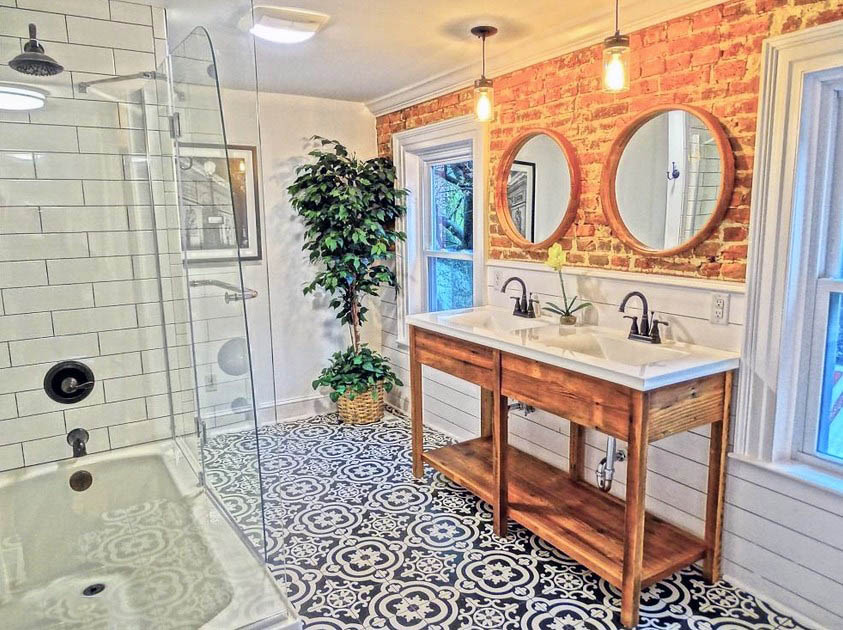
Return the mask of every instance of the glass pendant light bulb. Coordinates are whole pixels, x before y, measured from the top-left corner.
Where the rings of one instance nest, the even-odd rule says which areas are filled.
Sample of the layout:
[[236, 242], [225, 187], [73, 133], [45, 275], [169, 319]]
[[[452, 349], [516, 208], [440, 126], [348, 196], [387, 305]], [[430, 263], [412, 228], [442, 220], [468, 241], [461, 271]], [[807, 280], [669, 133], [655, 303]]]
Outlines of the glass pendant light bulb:
[[629, 74], [628, 65], [629, 47], [614, 46], [604, 50], [603, 59], [603, 81], [604, 89], [609, 92], [621, 92], [629, 89]]
[[475, 114], [478, 121], [483, 122], [488, 122], [492, 120], [494, 116], [494, 90], [490, 81], [486, 79], [482, 79], [475, 82], [474, 95]]
[[622, 92], [629, 89], [629, 60], [630, 44], [629, 37], [619, 33], [619, 0], [615, 1], [615, 23], [616, 29], [614, 35], [604, 40], [603, 63], [603, 89], [608, 92]]
[[485, 42], [487, 37], [494, 35], [497, 31], [496, 27], [486, 26], [478, 26], [471, 29], [471, 33], [482, 39], [482, 69], [480, 79], [476, 80], [474, 84], [474, 106], [476, 119], [480, 122], [491, 122], [494, 118], [494, 93], [493, 82], [485, 76], [486, 65], [485, 52]]

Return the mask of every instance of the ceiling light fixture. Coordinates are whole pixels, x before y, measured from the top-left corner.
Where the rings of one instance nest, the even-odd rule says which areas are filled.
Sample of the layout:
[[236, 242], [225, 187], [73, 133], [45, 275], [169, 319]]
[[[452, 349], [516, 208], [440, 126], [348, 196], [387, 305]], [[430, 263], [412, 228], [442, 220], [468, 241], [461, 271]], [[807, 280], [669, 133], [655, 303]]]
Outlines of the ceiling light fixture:
[[276, 43], [293, 44], [303, 42], [311, 38], [322, 28], [329, 18], [326, 14], [295, 8], [277, 7], [266, 5], [256, 5], [253, 11], [253, 23], [249, 31], [255, 36]]
[[494, 117], [494, 92], [492, 80], [486, 78], [486, 57], [485, 46], [486, 38], [494, 35], [498, 32], [497, 28], [490, 26], [477, 26], [471, 29], [471, 33], [482, 40], [482, 67], [480, 79], [476, 80], [474, 84], [474, 102], [476, 119], [481, 122], [490, 122]]
[[606, 92], [622, 92], [629, 89], [629, 63], [630, 41], [628, 36], [619, 34], [619, 0], [615, 0], [615, 23], [616, 29], [614, 34], [604, 40], [603, 63], [603, 87]]
[[40, 109], [44, 107], [47, 98], [48, 92], [40, 89], [27, 86], [4, 83], [0, 83], [0, 110], [9, 111], [24, 111]]

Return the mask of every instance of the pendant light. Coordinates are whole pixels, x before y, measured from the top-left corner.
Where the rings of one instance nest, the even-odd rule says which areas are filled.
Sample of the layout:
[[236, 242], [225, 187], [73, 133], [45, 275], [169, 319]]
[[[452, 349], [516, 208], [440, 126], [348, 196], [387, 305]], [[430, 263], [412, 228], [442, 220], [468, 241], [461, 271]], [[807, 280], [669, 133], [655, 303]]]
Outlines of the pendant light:
[[629, 63], [630, 41], [628, 36], [619, 34], [619, 0], [615, 0], [615, 33], [604, 40], [603, 63], [603, 83], [604, 91], [611, 92], [623, 92], [629, 89]]
[[494, 116], [494, 96], [493, 81], [485, 77], [486, 67], [485, 42], [487, 37], [491, 37], [497, 33], [498, 29], [491, 26], [477, 26], [471, 29], [471, 33], [482, 40], [482, 67], [480, 79], [476, 80], [474, 84], [474, 106], [476, 119], [481, 122], [488, 122], [492, 120]]

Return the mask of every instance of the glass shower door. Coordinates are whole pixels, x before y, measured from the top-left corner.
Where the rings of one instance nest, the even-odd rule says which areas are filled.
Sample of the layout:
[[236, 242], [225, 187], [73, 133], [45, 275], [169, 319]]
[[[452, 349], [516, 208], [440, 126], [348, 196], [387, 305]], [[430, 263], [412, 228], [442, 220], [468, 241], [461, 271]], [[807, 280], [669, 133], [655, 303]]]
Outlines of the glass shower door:
[[170, 53], [171, 103], [168, 131], [174, 138], [173, 174], [180, 242], [182, 277], [174, 292], [183, 291], [182, 313], [175, 313], [176, 332], [192, 337], [192, 378], [195, 383], [195, 423], [183, 416], [177, 427], [181, 442], [198, 456], [206, 486], [261, 557], [265, 557], [265, 547], [257, 423], [245, 302], [258, 294], [244, 285], [241, 259], [254, 254], [260, 240], [257, 231], [257, 164], [255, 148], [230, 146], [227, 142], [213, 49], [207, 32], [199, 27]]

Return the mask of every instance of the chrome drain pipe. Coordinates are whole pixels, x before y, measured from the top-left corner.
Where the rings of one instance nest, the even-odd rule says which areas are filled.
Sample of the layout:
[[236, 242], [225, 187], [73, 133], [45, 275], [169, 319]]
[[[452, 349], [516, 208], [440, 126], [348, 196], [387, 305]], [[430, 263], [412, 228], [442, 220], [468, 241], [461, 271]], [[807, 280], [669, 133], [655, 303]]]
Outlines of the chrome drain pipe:
[[597, 485], [602, 492], [609, 492], [612, 486], [615, 468], [615, 462], [626, 460], [626, 454], [624, 450], [618, 451], [615, 437], [607, 437], [606, 456], [602, 458], [597, 467], [596, 474]]
[[517, 410], [518, 411], [522, 411], [526, 415], [535, 412], [535, 407], [532, 406], [525, 403], [516, 401], [508, 404], [508, 410], [511, 411]]

